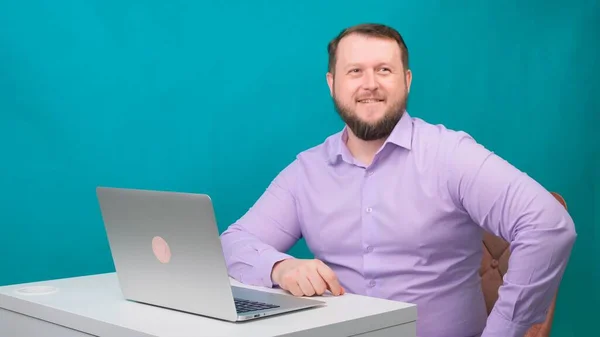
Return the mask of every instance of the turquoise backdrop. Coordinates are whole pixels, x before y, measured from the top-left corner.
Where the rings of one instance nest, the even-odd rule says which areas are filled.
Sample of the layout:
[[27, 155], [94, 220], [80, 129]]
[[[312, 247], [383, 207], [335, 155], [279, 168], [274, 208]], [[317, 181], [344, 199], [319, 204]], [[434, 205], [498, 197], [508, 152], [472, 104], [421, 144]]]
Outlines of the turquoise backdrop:
[[[114, 271], [94, 191], [98, 185], [208, 193], [213, 197], [221, 231], [248, 209], [272, 179], [298, 152], [317, 144], [343, 126], [333, 110], [325, 80], [327, 42], [344, 27], [361, 22], [383, 22], [394, 26], [407, 38], [414, 78], [409, 107], [411, 115], [471, 133], [476, 139], [566, 198], [579, 235], [560, 293], [553, 336], [584, 336], [596, 328], [600, 274], [600, 250], [594, 244], [600, 240], [600, 171], [598, 133], [600, 106], [600, 6], [597, 0], [550, 1], [540, 0], [499, 2], [401, 1], [185, 1], [90, 0], [86, 1], [0, 1], [0, 192], [2, 253], [0, 257], [0, 285]], [[291, 250], [299, 257], [311, 256], [302, 241]]]

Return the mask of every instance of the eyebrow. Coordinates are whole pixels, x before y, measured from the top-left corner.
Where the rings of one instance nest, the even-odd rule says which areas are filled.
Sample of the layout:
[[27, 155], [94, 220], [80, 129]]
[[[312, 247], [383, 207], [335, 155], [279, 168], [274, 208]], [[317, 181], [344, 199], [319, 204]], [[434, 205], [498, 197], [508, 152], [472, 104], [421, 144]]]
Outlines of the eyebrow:
[[361, 65], [357, 63], [352, 63], [347, 65], [343, 68], [346, 69], [357, 67], [360, 67]]
[[[383, 66], [394, 69], [395, 68], [391, 63], [387, 62], [381, 62], [377, 64], [376, 67], [380, 67]], [[345, 70], [356, 67], [362, 67], [362, 65], [358, 63], [353, 63], [346, 65], [343, 69]]]

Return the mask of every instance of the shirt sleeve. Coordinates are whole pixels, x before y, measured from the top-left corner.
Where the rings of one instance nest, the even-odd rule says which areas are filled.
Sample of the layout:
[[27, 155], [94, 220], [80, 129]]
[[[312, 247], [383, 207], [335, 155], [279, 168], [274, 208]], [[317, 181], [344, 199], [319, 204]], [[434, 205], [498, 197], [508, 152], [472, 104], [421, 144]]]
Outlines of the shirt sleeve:
[[466, 133], [460, 131], [452, 142], [443, 142], [451, 147], [447, 152], [448, 186], [452, 200], [475, 222], [491, 233], [504, 239], [510, 243], [511, 254], [508, 271], [499, 290], [499, 297], [489, 317], [482, 337], [523, 337], [530, 326], [544, 321], [549, 307], [561, 280], [571, 253], [576, 237], [573, 220], [565, 209], [549, 192], [533, 179], [475, 141]]
[[278, 174], [265, 191], [250, 209], [237, 221], [228, 227], [221, 235], [221, 242], [229, 275], [240, 282], [251, 285], [270, 287], [274, 286], [271, 276], [272, 268], [276, 262], [293, 257], [285, 253], [301, 238], [301, 232], [297, 214], [294, 189], [298, 168], [297, 161], [294, 161]]

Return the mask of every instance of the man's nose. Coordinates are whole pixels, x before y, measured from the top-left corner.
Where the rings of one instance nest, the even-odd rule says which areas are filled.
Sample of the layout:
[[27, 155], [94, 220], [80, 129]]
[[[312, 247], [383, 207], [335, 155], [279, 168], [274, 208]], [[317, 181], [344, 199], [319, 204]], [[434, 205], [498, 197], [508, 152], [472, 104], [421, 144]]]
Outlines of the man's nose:
[[378, 88], [378, 84], [377, 79], [374, 73], [372, 72], [365, 72], [364, 74], [363, 81], [363, 85], [364, 89], [370, 90], [374, 90]]

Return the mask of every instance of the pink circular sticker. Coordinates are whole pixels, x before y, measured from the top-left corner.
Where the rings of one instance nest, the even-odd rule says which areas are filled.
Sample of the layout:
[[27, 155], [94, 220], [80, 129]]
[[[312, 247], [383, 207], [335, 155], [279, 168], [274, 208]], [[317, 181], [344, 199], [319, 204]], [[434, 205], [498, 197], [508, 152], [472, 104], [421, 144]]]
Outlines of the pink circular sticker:
[[159, 236], [155, 236], [152, 240], [152, 249], [155, 256], [160, 262], [164, 264], [169, 262], [171, 258], [171, 252], [169, 247], [167, 243], [163, 238]]

